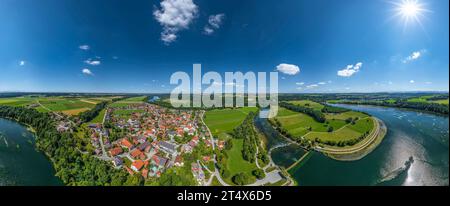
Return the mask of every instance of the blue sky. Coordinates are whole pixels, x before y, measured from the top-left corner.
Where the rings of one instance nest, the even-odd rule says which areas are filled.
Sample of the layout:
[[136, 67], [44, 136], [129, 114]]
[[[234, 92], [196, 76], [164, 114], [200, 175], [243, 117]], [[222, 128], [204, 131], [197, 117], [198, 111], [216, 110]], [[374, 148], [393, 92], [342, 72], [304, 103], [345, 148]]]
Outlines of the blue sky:
[[0, 91], [73, 92], [170, 92], [175, 85], [169, 85], [170, 75], [177, 71], [191, 72], [193, 63], [201, 63], [204, 71], [231, 72], [240, 71], [269, 72], [280, 68], [279, 83], [280, 92], [368, 92], [391, 91], [448, 91], [449, 61], [449, 2], [440, 0], [419, 0], [418, 18], [420, 22], [412, 20], [405, 25], [405, 20], [399, 13], [401, 0], [265, 0], [221, 0], [67, 0], [0, 0]]

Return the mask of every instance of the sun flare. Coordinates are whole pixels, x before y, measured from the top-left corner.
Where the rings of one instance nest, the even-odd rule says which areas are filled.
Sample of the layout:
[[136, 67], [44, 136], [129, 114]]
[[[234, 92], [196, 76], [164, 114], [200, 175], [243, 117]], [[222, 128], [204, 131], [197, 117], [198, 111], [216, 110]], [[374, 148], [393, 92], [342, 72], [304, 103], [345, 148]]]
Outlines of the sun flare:
[[395, 5], [395, 16], [396, 16], [400, 17], [403, 22], [405, 27], [412, 22], [414, 22], [422, 26], [421, 19], [427, 11], [428, 12], [430, 11], [426, 9], [425, 10], [425, 5], [419, 2], [419, 0], [402, 0], [399, 2], [393, 2], [391, 3]]
[[408, 17], [412, 17], [417, 16], [420, 11], [422, 10], [419, 4], [415, 1], [405, 1], [407, 2], [403, 2], [399, 9], [402, 15], [403, 16]]

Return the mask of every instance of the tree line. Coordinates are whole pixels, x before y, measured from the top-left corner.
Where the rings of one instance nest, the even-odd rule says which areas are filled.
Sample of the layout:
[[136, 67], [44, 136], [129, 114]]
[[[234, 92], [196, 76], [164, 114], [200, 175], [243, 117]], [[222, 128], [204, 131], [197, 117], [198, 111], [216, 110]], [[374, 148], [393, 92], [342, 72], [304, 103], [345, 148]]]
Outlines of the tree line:
[[306, 114], [310, 116], [318, 122], [323, 123], [326, 121], [325, 115], [320, 111], [319, 110], [315, 110], [311, 108], [298, 105], [296, 105], [286, 102], [280, 102], [279, 105], [280, 106], [293, 111], [302, 113]]

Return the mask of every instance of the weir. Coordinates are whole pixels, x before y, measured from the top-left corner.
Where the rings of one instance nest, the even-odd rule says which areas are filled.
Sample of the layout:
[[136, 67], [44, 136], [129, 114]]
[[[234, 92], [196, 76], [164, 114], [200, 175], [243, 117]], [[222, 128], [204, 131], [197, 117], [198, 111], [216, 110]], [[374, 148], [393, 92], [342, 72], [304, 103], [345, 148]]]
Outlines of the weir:
[[286, 169], [286, 171], [288, 171], [293, 168], [298, 164], [304, 160], [310, 153], [310, 151], [307, 152], [298, 160]]

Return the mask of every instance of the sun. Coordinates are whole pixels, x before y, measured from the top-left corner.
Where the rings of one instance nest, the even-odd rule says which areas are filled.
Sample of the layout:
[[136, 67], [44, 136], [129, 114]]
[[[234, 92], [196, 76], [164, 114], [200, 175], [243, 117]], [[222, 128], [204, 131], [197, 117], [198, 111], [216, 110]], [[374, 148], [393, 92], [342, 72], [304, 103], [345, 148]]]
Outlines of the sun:
[[403, 17], [416, 17], [422, 9], [420, 5], [417, 1], [406, 1], [402, 3], [399, 8], [398, 8], [400, 12]]
[[424, 14], [431, 11], [426, 9], [424, 4], [420, 3], [419, 0], [402, 0], [399, 2], [391, 2], [395, 7], [394, 9], [395, 13], [394, 17], [400, 17], [403, 22], [404, 22], [404, 26], [407, 27], [408, 25], [409, 24], [413, 22], [418, 24], [423, 27], [421, 22], [421, 18], [425, 17]]

